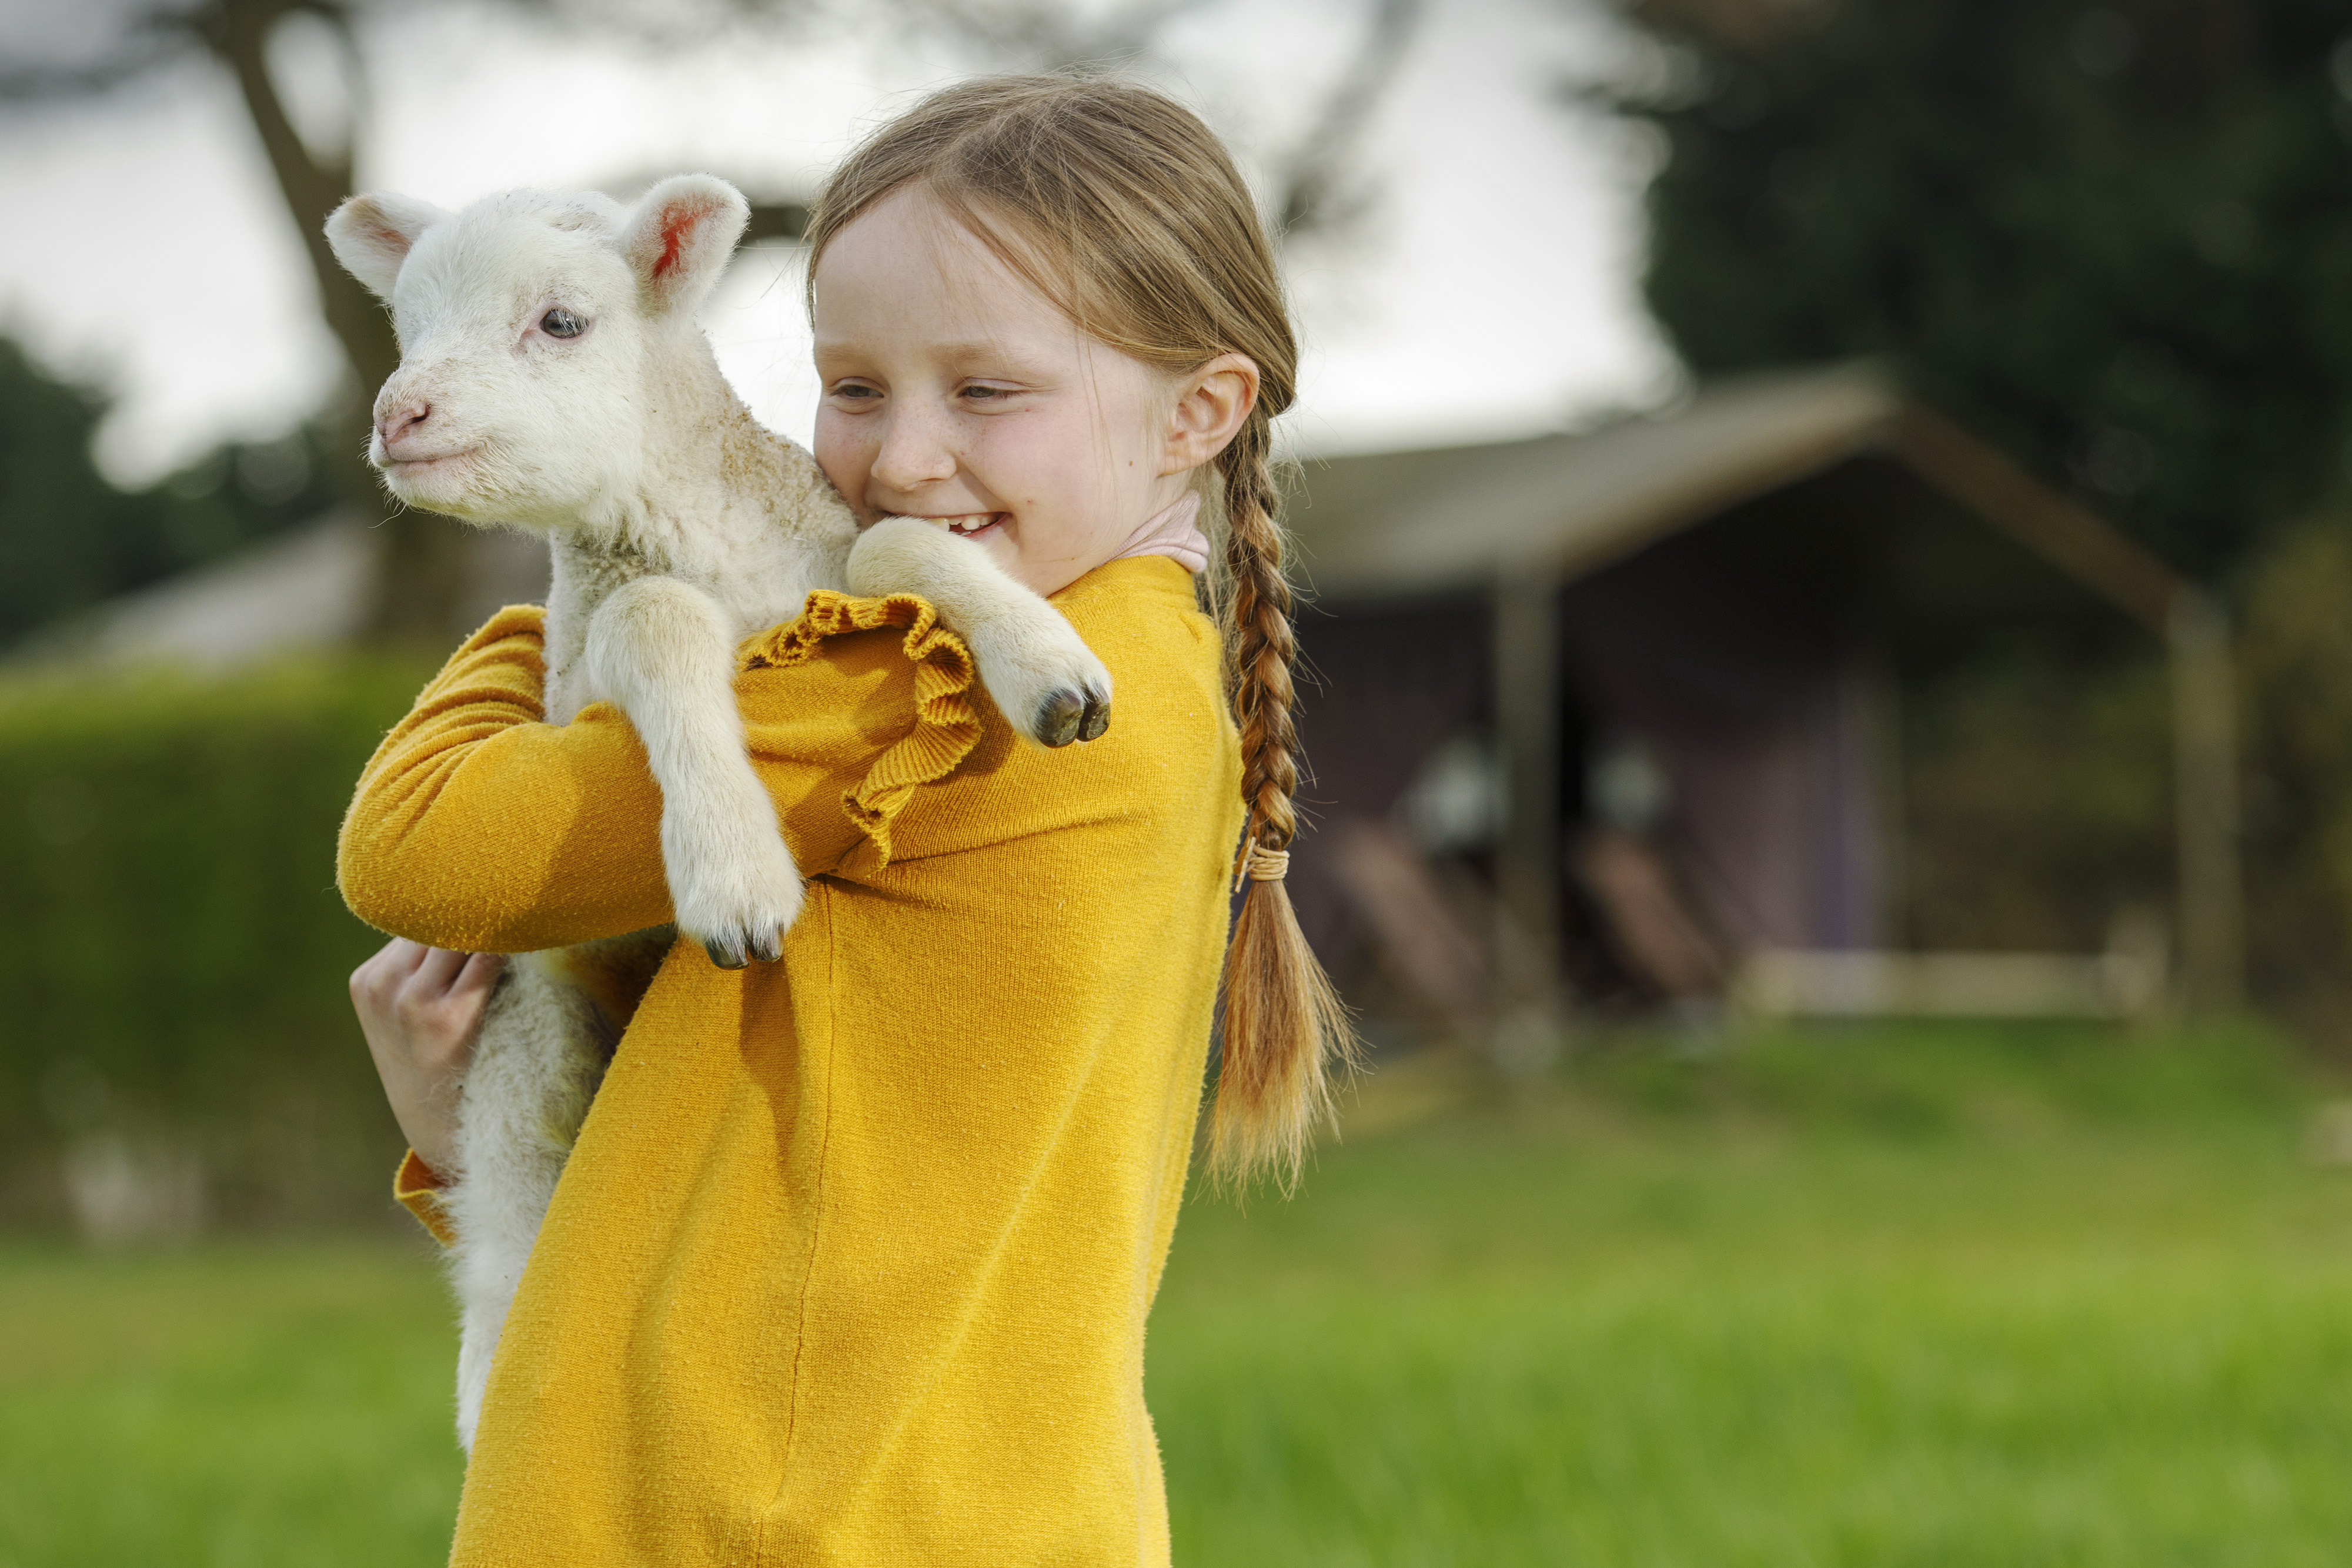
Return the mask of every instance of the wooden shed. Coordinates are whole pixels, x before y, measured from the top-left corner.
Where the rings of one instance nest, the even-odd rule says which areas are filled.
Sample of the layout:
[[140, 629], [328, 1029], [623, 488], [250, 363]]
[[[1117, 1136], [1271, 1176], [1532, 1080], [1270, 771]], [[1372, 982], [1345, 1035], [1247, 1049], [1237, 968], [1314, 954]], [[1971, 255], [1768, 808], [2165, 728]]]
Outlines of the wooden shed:
[[[1321, 680], [1301, 700], [1318, 830], [1303, 838], [1293, 880], [1310, 937], [1326, 946], [1371, 925], [1412, 984], [1449, 1010], [1538, 1032], [1593, 987], [1590, 923], [1596, 890], [1611, 943], [1637, 949], [1664, 992], [1720, 995], [1759, 961], [1864, 991], [1935, 984], [1953, 1009], [2000, 986], [1959, 957], [1904, 962], [1887, 954], [1879, 651], [1893, 638], [2072, 601], [2126, 616], [2169, 649], [2175, 699], [2179, 939], [2190, 998], [2216, 1008], [2234, 1001], [2240, 970], [2234, 765], [2226, 623], [2213, 601], [2107, 525], [1905, 393], [1877, 367], [1849, 365], [1747, 377], [1703, 387], [1677, 410], [1580, 434], [1309, 461], [1297, 479], [1288, 512], [1312, 605], [1301, 621], [1302, 646]], [[1440, 911], [1424, 860], [1454, 843], [1483, 842], [1483, 915]], [[1644, 852], [1653, 818], [1672, 810], [1674, 864]], [[2011, 962], [2004, 984], [2066, 987]]]

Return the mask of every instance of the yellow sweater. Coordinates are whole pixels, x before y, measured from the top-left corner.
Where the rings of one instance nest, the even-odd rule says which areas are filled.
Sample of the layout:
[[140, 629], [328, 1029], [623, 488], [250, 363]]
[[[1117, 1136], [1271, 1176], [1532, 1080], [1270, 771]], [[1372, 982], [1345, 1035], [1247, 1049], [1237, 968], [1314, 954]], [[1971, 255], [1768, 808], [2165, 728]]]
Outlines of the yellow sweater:
[[[1115, 675], [1115, 718], [1104, 739], [1052, 753], [1018, 742], [971, 677], [967, 653], [919, 601], [815, 597], [801, 621], [746, 645], [737, 697], [810, 896], [778, 963], [726, 973], [678, 943], [634, 1017], [555, 1196], [502, 1341], [462, 1500], [452, 1561], [463, 1564], [1132, 1564], [1167, 1562], [1165, 1497], [1141, 1381], [1144, 1333], [1184, 1184], [1228, 907], [1224, 880], [1241, 825], [1237, 747], [1220, 692], [1219, 643], [1181, 567], [1159, 557], [1111, 562], [1055, 600]], [[459, 651], [370, 762], [341, 839], [341, 883], [354, 911], [382, 929], [448, 948], [530, 951], [666, 922], [655, 788], [628, 724], [601, 705], [560, 729], [541, 723], [541, 622], [536, 610], [505, 610]]]

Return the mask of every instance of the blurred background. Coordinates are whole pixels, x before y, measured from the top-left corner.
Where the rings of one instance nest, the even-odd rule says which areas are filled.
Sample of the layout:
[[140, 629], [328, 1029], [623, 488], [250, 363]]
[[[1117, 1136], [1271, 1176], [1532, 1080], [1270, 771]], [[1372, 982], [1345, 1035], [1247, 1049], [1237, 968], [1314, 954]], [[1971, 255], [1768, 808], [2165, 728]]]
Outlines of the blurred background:
[[383, 311], [327, 255], [319, 225], [346, 193], [394, 188], [450, 206], [517, 183], [635, 193], [667, 172], [712, 171], [753, 198], [753, 231], [703, 319], [753, 411], [805, 441], [816, 402], [798, 294], [806, 201], [855, 137], [929, 88], [978, 70], [1112, 68], [1176, 93], [1230, 140], [1278, 234], [1307, 350], [1303, 397], [1283, 429], [1301, 576], [1311, 823], [1291, 876], [1304, 925], [1360, 1018], [1374, 1065], [1297, 1199], [1192, 1206], [1154, 1322], [1151, 1375], [1182, 1563], [2332, 1563], [2352, 1531], [2352, 5], [2339, 0], [0, 0], [0, 1563], [429, 1562], [444, 1552], [459, 1469], [446, 1422], [453, 1342], [429, 1250], [386, 1193], [399, 1147], [342, 989], [375, 941], [333, 894], [332, 834], [362, 761], [443, 653], [491, 608], [543, 590], [543, 548], [387, 506], [361, 456], [369, 399], [397, 357]]

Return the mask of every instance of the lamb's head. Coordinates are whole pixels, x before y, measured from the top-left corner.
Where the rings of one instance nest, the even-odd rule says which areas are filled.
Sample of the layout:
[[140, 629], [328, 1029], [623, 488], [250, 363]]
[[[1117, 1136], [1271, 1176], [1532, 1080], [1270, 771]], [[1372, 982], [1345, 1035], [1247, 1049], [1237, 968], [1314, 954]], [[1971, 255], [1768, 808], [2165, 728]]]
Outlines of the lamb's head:
[[646, 450], [648, 378], [664, 376], [666, 356], [703, 350], [692, 313], [720, 274], [748, 217], [748, 204], [731, 185], [707, 175], [667, 179], [628, 209], [600, 195], [560, 196], [523, 190], [484, 198], [454, 214], [401, 195], [361, 195], [345, 202], [329, 219], [325, 232], [341, 265], [391, 306], [404, 358], [376, 398], [370, 455], [394, 494], [414, 505], [470, 520], [558, 528], [605, 519], [635, 486]]

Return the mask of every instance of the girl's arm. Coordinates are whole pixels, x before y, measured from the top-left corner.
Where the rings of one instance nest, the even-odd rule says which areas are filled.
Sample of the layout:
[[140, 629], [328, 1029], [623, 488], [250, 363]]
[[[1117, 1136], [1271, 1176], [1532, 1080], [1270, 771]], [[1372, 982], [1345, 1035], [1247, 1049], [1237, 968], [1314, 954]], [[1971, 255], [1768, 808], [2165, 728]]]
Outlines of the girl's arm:
[[[371, 925], [431, 946], [473, 952], [528, 952], [628, 933], [672, 919], [659, 846], [660, 800], [635, 732], [617, 711], [599, 704], [560, 728], [541, 723], [541, 612], [527, 607], [502, 611], [456, 653], [370, 760], [339, 839], [338, 880], [350, 907]], [[786, 842], [804, 874], [830, 870], [861, 838], [842, 803], [883, 751], [916, 725], [916, 669], [887, 631], [789, 668], [759, 669], [738, 679], [738, 697], [755, 735], [754, 761], [775, 802]]]

